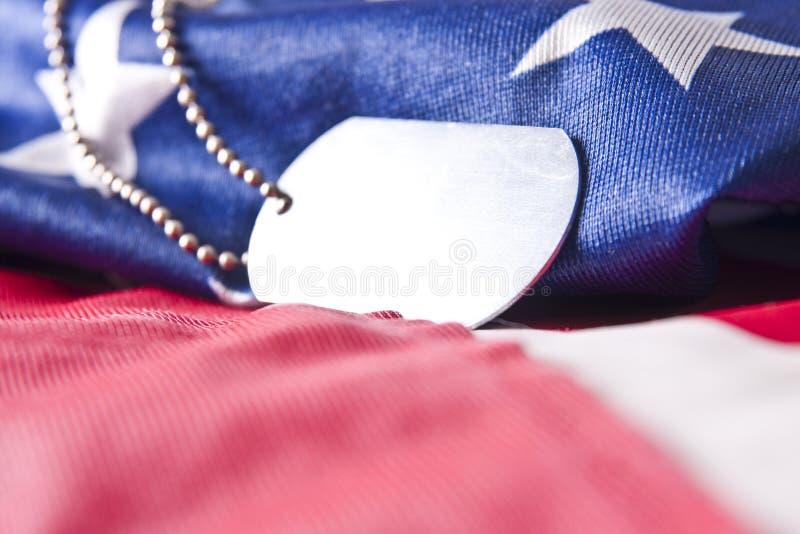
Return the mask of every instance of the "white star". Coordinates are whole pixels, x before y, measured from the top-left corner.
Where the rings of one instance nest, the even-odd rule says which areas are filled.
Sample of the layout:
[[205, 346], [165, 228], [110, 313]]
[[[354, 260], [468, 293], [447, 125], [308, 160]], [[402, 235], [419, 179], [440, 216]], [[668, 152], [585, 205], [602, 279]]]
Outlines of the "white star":
[[[131, 133], [133, 129], [175, 90], [169, 80], [169, 68], [153, 64], [121, 63], [117, 60], [122, 25], [128, 14], [139, 5], [135, 0], [122, 0], [104, 5], [91, 16], [82, 29], [75, 48], [75, 62], [69, 77], [76, 118], [82, 134], [117, 174], [127, 180], [133, 179], [137, 171], [137, 156]], [[26, 172], [63, 176], [73, 175], [78, 183], [85, 187], [93, 187], [105, 193], [104, 188], [82, 163], [62, 132], [57, 131], [32, 140], [0, 155], [0, 166]], [[37, 72], [36, 81], [56, 111], [67, 104], [53, 70]]]
[[731, 29], [732, 25], [744, 15], [740, 12], [712, 12], [690, 11], [668, 7], [647, 0], [589, 0], [589, 3], [573, 8], [542, 34], [517, 66], [511, 76], [517, 76], [545, 64], [567, 56], [591, 38], [608, 30], [623, 29], [627, 31], [656, 58], [659, 62], [687, 91], [697, 71], [711, 49], [717, 47], [768, 55], [800, 57], [800, 47], [790, 46]]

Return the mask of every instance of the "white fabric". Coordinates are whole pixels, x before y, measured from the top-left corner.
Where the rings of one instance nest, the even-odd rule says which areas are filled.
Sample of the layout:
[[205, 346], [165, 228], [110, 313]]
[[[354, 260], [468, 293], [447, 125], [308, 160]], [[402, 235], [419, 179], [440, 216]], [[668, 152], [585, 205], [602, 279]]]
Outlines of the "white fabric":
[[713, 319], [689, 317], [628, 326], [593, 329], [568, 333], [522, 329], [476, 331], [477, 335], [487, 339], [511, 339], [519, 342], [531, 358], [547, 361], [567, 371], [606, 402], [671, 456], [700, 484], [746, 524], [768, 532], [800, 532], [800, 346], [772, 342]]

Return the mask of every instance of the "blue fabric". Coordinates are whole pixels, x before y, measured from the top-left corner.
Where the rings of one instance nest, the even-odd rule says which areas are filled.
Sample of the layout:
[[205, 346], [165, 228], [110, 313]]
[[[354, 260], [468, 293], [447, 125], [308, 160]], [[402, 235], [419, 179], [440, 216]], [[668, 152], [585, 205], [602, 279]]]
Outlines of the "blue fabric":
[[[580, 2], [574, 0], [409, 2], [286, 1], [226, 2], [209, 12], [182, 12], [179, 18], [186, 62], [195, 69], [203, 105], [239, 155], [275, 178], [317, 136], [344, 119], [353, 115], [561, 127], [572, 137], [581, 157], [584, 191], [576, 225], [544, 281], [556, 292], [574, 294], [636, 293], [662, 295], [698, 295], [709, 290], [715, 275], [714, 249], [704, 219], [709, 204], [720, 196], [770, 202], [797, 202], [800, 192], [800, 59], [713, 48], [687, 91], [625, 30], [613, 30], [594, 36], [568, 56], [515, 77], [510, 74], [540, 34]], [[199, 264], [133, 209], [68, 181], [0, 168], [0, 248], [117, 274], [202, 295], [210, 295], [208, 277], [222, 277], [228, 285], [247, 287], [243, 273], [225, 275]], [[261, 201], [256, 191], [232, 181], [199, 144], [174, 98], [169, 98], [134, 130], [139, 166], [137, 181], [170, 206], [174, 214], [219, 249], [244, 250]], [[35, 71], [46, 68], [39, 1], [5, 0], [0, 5], [0, 153], [58, 128], [53, 110], [34, 82]], [[684, 9], [742, 11], [736, 30], [800, 47], [800, 4], [781, 0], [659, 0], [661, 4]], [[120, 44], [120, 60], [159, 64], [147, 8], [127, 17]], [[87, 16], [101, 4], [75, 0], [68, 14], [73, 42]]]

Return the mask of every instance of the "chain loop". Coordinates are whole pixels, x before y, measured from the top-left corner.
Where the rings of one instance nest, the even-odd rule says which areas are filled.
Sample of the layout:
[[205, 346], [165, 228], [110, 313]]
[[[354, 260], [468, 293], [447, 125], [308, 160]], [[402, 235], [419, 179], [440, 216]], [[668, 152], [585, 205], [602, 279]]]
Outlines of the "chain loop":
[[[67, 104], [59, 112], [60, 125], [86, 167], [108, 191], [138, 210], [163, 229], [166, 236], [176, 241], [183, 250], [196, 255], [197, 260], [205, 264], [216, 264], [223, 270], [230, 271], [247, 263], [247, 252], [239, 256], [229, 250], [219, 253], [209, 244], [201, 244], [197, 236], [185, 231], [184, 224], [143, 188], [129, 182], [117, 174], [92, 147], [90, 141], [83, 136], [76, 118], [75, 107], [69, 81], [70, 73], [63, 18], [69, 0], [45, 0], [43, 5], [45, 37], [44, 45], [48, 52], [48, 64], [56, 72]], [[238, 158], [236, 154], [215, 131], [214, 124], [208, 120], [202, 107], [198, 104], [196, 92], [190, 84], [188, 72], [183, 68], [177, 35], [174, 30], [175, 21], [172, 15], [175, 5], [174, 0], [153, 0], [151, 8], [152, 28], [156, 35], [156, 44], [162, 52], [162, 64], [171, 68], [170, 81], [177, 89], [176, 100], [185, 110], [186, 121], [194, 128], [197, 138], [204, 143], [208, 152], [236, 178], [241, 178], [244, 183], [258, 189], [262, 197], [277, 202], [276, 210], [281, 214], [291, 206], [291, 198], [279, 189], [273, 181], [265, 181], [261, 171]]]

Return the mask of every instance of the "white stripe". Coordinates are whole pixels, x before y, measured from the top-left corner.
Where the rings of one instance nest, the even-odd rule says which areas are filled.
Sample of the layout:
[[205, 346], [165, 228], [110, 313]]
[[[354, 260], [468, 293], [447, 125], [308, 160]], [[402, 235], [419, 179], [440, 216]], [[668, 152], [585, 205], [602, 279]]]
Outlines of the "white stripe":
[[695, 480], [745, 524], [770, 532], [800, 532], [800, 345], [789, 345], [766, 340], [712, 319], [691, 317], [627, 326], [595, 329], [568, 333], [531, 330], [486, 330], [475, 333], [484, 339], [514, 339], [522, 345], [530, 357], [549, 362], [565, 369], [648, 436], [691, 474]]

